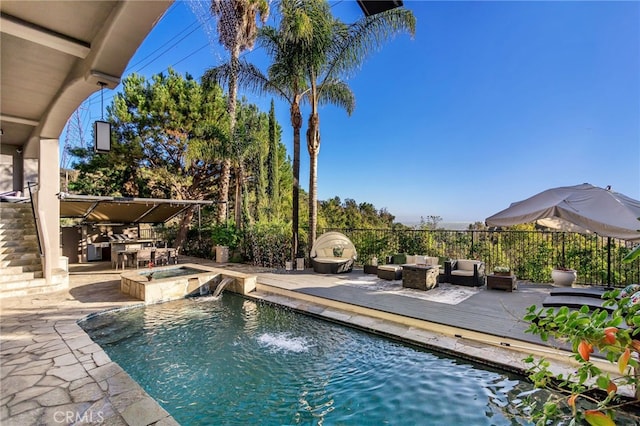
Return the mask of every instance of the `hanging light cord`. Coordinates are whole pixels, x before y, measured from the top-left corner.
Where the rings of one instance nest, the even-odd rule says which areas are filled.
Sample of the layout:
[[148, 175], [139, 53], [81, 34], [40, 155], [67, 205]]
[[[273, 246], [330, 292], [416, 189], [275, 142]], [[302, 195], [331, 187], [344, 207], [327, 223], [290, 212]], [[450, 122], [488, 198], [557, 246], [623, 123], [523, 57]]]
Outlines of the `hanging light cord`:
[[100, 94], [101, 92], [101, 113], [102, 115], [101, 120], [104, 121], [104, 99], [103, 94], [104, 88], [106, 84], [102, 82], [98, 83], [101, 87]]

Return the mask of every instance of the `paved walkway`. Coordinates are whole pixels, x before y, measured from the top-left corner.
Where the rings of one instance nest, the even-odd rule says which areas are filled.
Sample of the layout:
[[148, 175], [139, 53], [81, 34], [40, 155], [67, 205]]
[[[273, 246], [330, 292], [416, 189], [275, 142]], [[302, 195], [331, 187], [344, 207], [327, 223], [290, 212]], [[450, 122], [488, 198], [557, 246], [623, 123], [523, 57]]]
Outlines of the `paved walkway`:
[[77, 325], [77, 321], [91, 313], [113, 308], [140, 304], [137, 300], [131, 299], [119, 292], [119, 273], [96, 270], [94, 265], [88, 265], [85, 271], [77, 266], [70, 277], [71, 284], [68, 290], [27, 298], [9, 298], [0, 300], [0, 376], [1, 384], [0, 423], [5, 426], [84, 424], [131, 425], [177, 425], [175, 421], [135, 382]]
[[[108, 262], [71, 265], [69, 290], [28, 298], [0, 299], [0, 421], [2, 425], [102, 424], [113, 425], [176, 425], [175, 420], [95, 344], [77, 324], [78, 320], [94, 312], [141, 304], [119, 292], [119, 272], [111, 270]], [[534, 338], [523, 333], [525, 326], [519, 319], [529, 304], [540, 304], [548, 293], [544, 286], [525, 286], [513, 293], [490, 290], [482, 290], [455, 305], [438, 303], [383, 289], [371, 289], [362, 272], [325, 276], [308, 272], [276, 273], [265, 269], [230, 264], [225, 267], [258, 274], [258, 289], [251, 297], [267, 301], [427, 347], [518, 371], [525, 367], [521, 361], [527, 353], [536, 352], [558, 360], [554, 365], [558, 373], [573, 370], [566, 353], [539, 344]], [[200, 259], [188, 258], [184, 262], [218, 265]]]

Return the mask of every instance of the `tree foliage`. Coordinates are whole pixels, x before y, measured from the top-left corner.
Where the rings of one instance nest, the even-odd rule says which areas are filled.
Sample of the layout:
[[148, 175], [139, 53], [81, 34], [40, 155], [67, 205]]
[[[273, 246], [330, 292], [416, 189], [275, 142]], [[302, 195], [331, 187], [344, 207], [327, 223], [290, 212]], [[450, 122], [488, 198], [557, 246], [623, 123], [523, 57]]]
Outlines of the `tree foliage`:
[[[639, 385], [640, 351], [640, 304], [631, 302], [634, 295], [625, 290], [616, 289], [604, 294], [605, 305], [613, 308], [612, 314], [601, 308], [591, 312], [585, 305], [579, 310], [571, 310], [567, 307], [542, 309], [532, 305], [524, 318], [529, 324], [528, 332], [540, 336], [543, 341], [554, 340], [568, 343], [579, 366], [575, 373], [564, 376], [553, 374], [548, 361], [530, 356], [525, 360], [531, 364], [530, 377], [537, 387], [550, 388], [561, 393], [554, 393], [542, 405], [532, 401], [531, 411], [538, 425], [571, 421], [577, 423], [586, 420], [589, 424], [615, 425], [615, 411], [626, 405], [637, 404], [640, 400]], [[618, 374], [612, 374], [598, 367], [590, 357], [596, 350], [608, 361], [617, 366]], [[631, 398], [622, 396], [619, 390], [629, 386], [636, 394]]]
[[[277, 143], [281, 134], [281, 129], [277, 127], [277, 124], [275, 116], [275, 108], [274, 101], [272, 98], [269, 113], [269, 151], [267, 157], [268, 170], [267, 171], [267, 186], [266, 190], [268, 196], [271, 200], [280, 198], [280, 173], [279, 168], [280, 160], [278, 156]], [[268, 206], [268, 216], [270, 220], [279, 218], [278, 202]], [[277, 134], [278, 139], [275, 138]]]
[[[264, 191], [264, 179], [260, 175], [267, 166], [266, 159], [269, 148], [267, 115], [245, 101], [239, 103], [236, 145], [231, 144], [228, 132], [227, 100], [219, 86], [212, 85], [202, 86], [189, 75], [183, 77], [170, 69], [167, 74], [158, 74], [149, 81], [138, 75], [132, 75], [123, 80], [123, 91], [115, 96], [113, 103], [107, 110], [112, 126], [112, 152], [98, 155], [87, 149], [74, 150], [77, 160], [74, 166], [80, 171], [78, 179], [70, 184], [70, 190], [84, 194], [195, 200], [215, 200], [220, 178], [221, 162], [232, 152], [237, 169], [234, 179], [239, 189], [234, 213], [245, 203], [246, 220], [250, 222], [257, 216], [257, 210], [249, 207]], [[290, 165], [287, 161], [285, 149], [278, 138], [274, 144], [278, 161], [281, 188], [290, 188]], [[176, 241], [178, 247], [183, 243], [194, 212], [184, 215]], [[277, 203], [281, 206], [288, 206], [291, 200], [280, 198], [260, 201], [263, 205]]]
[[[218, 18], [218, 24], [219, 42], [230, 52], [229, 69], [227, 111], [229, 115], [229, 136], [232, 141], [235, 136], [236, 114], [237, 81], [239, 57], [241, 52], [253, 47], [257, 33], [257, 25], [256, 20], [258, 16], [264, 25], [269, 15], [269, 3], [265, 0], [211, 0], [211, 13]], [[231, 158], [227, 156], [222, 159], [222, 166], [220, 188], [220, 200], [224, 202], [218, 210], [218, 222], [225, 220], [226, 206], [229, 196]], [[236, 193], [236, 201], [240, 197]]]
[[334, 17], [326, 0], [309, 0], [304, 2], [292, 2], [296, 14], [308, 16], [309, 28], [294, 34], [293, 41], [301, 52], [304, 64], [306, 82], [309, 89], [305, 96], [311, 108], [308, 119], [307, 146], [310, 160], [309, 183], [309, 246], [313, 244], [316, 236], [317, 216], [317, 171], [320, 146], [320, 129], [319, 106], [326, 104], [332, 104], [344, 108], [349, 115], [355, 107], [355, 96], [346, 82], [342, 80], [358, 71], [367, 57], [381, 48], [383, 44], [396, 34], [407, 30], [413, 36], [415, 32], [415, 18], [410, 10], [402, 8], [396, 8], [380, 13], [364, 17], [349, 26]]
[[387, 228], [392, 226], [395, 217], [389, 213], [385, 208], [377, 210], [373, 204], [366, 202], [358, 203], [353, 199], [345, 199], [343, 203], [338, 196], [327, 200], [319, 202], [319, 216], [322, 228], [372, 229]]

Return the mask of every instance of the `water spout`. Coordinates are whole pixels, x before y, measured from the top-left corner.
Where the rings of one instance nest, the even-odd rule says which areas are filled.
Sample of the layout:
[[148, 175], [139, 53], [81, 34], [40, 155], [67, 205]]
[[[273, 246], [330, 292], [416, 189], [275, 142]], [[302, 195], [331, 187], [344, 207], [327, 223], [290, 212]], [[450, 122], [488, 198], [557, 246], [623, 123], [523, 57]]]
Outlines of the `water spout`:
[[219, 298], [222, 292], [227, 285], [235, 281], [235, 279], [230, 277], [226, 277], [228, 278], [221, 279], [223, 280], [217, 285], [213, 294], [213, 299]]

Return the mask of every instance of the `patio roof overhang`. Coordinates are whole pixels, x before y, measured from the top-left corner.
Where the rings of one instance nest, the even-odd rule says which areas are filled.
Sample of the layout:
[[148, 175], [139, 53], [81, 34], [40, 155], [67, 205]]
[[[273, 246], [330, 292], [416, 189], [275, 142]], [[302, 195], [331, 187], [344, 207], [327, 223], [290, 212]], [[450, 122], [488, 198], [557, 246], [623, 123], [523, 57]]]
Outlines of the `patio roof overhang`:
[[191, 207], [216, 204], [216, 201], [194, 200], [176, 200], [141, 198], [94, 196], [60, 193], [60, 218], [77, 218], [86, 223], [134, 224], [141, 223], [163, 223], [173, 218]]
[[369, 16], [389, 10], [403, 5], [403, 0], [357, 0], [357, 1], [365, 16]]
[[0, 5], [0, 98], [0, 123], [2, 130], [2, 145], [14, 146], [13, 151], [20, 148], [23, 158], [39, 158], [38, 140], [43, 139], [58, 139], [70, 116], [85, 99], [102, 88], [115, 89], [129, 61], [144, 39], [174, 0], [45, 1], [1, 0]]

